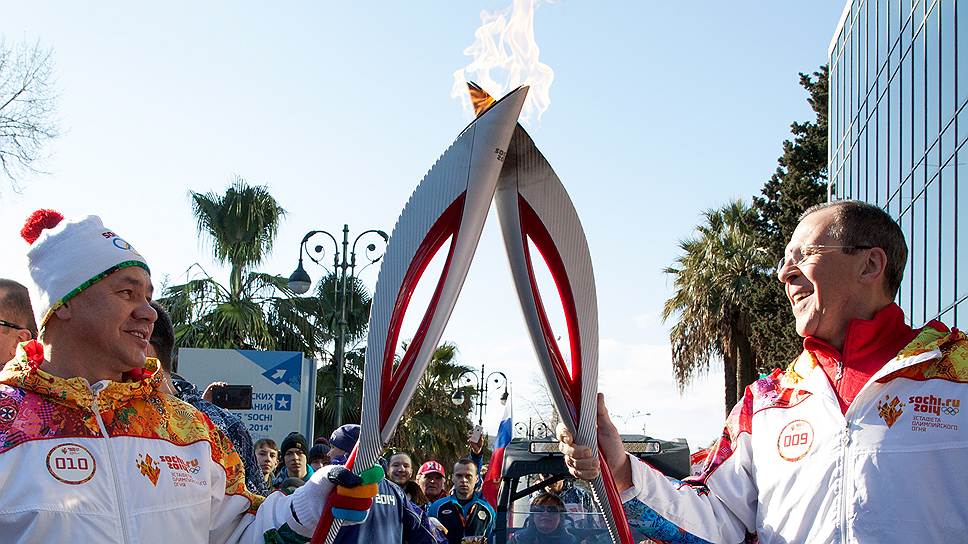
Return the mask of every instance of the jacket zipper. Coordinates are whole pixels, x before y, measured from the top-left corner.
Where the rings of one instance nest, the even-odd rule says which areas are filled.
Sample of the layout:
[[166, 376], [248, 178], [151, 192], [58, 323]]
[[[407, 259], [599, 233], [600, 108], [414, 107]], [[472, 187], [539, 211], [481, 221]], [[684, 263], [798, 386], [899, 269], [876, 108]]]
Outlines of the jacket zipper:
[[838, 386], [840, 381], [843, 377], [844, 371], [844, 365], [843, 361], [836, 361], [836, 368], [837, 368], [835, 376], [835, 380]]
[[848, 451], [851, 439], [850, 434], [850, 422], [848, 420], [845, 426], [842, 438], [842, 473], [841, 496], [841, 524], [842, 542], [846, 543], [849, 542], [848, 511], [848, 491], [847, 487], [850, 481], [848, 472], [849, 462]]
[[103, 437], [105, 438], [107, 445], [108, 458], [116, 491], [116, 498], [118, 505], [123, 542], [129, 542], [128, 535], [128, 530], [126, 522], [127, 514], [125, 506], [125, 502], [122, 498], [122, 487], [119, 481], [118, 470], [118, 464], [115, 459], [113, 450], [110, 443], [110, 437], [107, 431], [100, 414], [97, 401], [99, 393], [103, 390], [104, 386], [100, 382], [92, 385], [91, 389], [94, 394], [92, 409]]

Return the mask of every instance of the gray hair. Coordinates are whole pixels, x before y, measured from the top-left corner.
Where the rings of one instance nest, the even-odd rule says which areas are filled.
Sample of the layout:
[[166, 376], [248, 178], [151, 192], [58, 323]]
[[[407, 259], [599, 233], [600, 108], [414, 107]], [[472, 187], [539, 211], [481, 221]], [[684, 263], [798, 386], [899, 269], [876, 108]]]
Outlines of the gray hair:
[[[892, 298], [896, 297], [901, 285], [902, 278], [907, 259], [908, 251], [902, 230], [893, 217], [877, 206], [859, 200], [839, 200], [815, 205], [807, 209], [800, 217], [800, 222], [813, 213], [827, 209], [834, 209], [834, 220], [828, 228], [826, 234], [846, 246], [869, 246], [881, 248], [885, 252], [887, 259], [885, 267], [885, 290]], [[843, 250], [848, 254], [853, 250]]]

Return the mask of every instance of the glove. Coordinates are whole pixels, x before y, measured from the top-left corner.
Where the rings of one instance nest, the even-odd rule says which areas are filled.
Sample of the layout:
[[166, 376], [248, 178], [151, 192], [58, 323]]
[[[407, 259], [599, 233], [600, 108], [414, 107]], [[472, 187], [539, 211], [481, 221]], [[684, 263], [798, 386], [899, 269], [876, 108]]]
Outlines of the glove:
[[342, 519], [345, 524], [359, 524], [365, 520], [373, 499], [378, 493], [378, 482], [384, 478], [385, 474], [381, 465], [375, 465], [357, 476], [343, 467], [338, 467], [343, 470], [332, 470], [328, 472], [327, 478], [336, 485], [336, 493], [331, 497], [333, 518]]
[[328, 480], [335, 485], [350, 488], [356, 487], [362, 484], [363, 482], [362, 478], [343, 466], [338, 466], [328, 471], [327, 476]]

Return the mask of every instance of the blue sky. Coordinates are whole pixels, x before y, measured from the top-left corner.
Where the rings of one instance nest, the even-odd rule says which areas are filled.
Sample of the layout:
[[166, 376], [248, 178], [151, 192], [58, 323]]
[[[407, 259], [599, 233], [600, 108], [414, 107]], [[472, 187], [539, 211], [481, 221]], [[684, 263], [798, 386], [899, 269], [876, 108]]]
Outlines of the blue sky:
[[[7, 43], [37, 41], [54, 49], [62, 136], [51, 144], [46, 174], [29, 177], [21, 194], [0, 191], [0, 246], [6, 255], [22, 256], [26, 245], [15, 233], [32, 209], [51, 206], [71, 215], [95, 213], [150, 260], [157, 282], [167, 275], [176, 283], [194, 261], [216, 271], [196, 234], [187, 191], [222, 191], [236, 174], [269, 187], [288, 213], [265, 271], [288, 275], [294, 269], [300, 236], [312, 228], [390, 229], [414, 186], [470, 119], [450, 93], [453, 72], [469, 63], [462, 50], [473, 42], [481, 11], [507, 9], [511, 0], [478, 2], [334, 3], [178, 2], [161, 4], [18, 2], [5, 7], [0, 30]], [[602, 341], [601, 386], [625, 428], [665, 437], [686, 436], [694, 446], [717, 437], [722, 423], [722, 377], [700, 380], [681, 398], [672, 384], [667, 325], [657, 320], [672, 285], [660, 271], [675, 259], [678, 241], [690, 235], [703, 210], [755, 194], [773, 171], [791, 122], [812, 118], [796, 73], [820, 67], [843, 8], [842, 0], [799, 2], [587, 2], [563, 0], [537, 8], [534, 27], [542, 61], [555, 71], [550, 107], [530, 132], [567, 187], [583, 219], [596, 268]], [[515, 412], [523, 417], [529, 413], [536, 367], [510, 281], [496, 218], [493, 213], [445, 338], [459, 345], [461, 361], [509, 373], [515, 384]], [[24, 279], [20, 257], [0, 262], [0, 275]]]

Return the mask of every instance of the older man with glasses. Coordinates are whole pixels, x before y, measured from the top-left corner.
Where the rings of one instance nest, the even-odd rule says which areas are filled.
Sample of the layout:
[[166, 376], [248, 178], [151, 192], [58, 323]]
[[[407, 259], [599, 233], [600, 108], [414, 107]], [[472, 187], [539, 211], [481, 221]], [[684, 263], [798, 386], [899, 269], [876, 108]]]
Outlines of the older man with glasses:
[[[968, 531], [968, 481], [963, 467], [968, 455], [968, 424], [959, 406], [968, 396], [968, 338], [935, 320], [915, 330], [906, 323], [901, 307], [894, 303], [908, 256], [901, 228], [878, 207], [856, 201], [837, 201], [806, 210], [788, 245], [777, 272], [791, 306], [804, 349], [794, 362], [751, 385], [729, 416], [722, 436], [700, 475], [685, 482], [672, 482], [650, 466], [626, 454], [600, 395], [598, 410], [598, 444], [621, 492], [630, 524], [648, 537], [665, 542], [741, 542], [753, 533], [761, 544], [797, 542], [963, 542]], [[575, 446], [571, 434], [559, 427], [562, 451], [573, 474], [587, 479], [599, 474], [599, 464], [586, 447]]]
[[21, 343], [36, 337], [37, 329], [27, 288], [16, 281], [0, 278], [0, 366], [15, 357], [17, 346]]

